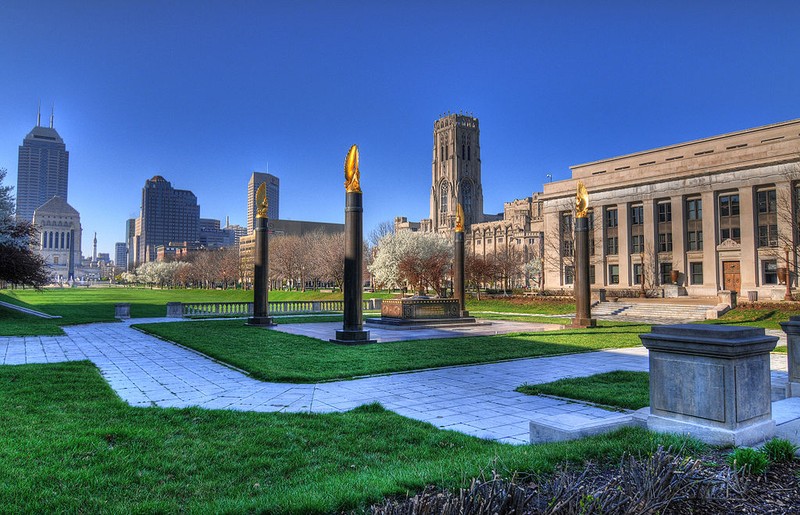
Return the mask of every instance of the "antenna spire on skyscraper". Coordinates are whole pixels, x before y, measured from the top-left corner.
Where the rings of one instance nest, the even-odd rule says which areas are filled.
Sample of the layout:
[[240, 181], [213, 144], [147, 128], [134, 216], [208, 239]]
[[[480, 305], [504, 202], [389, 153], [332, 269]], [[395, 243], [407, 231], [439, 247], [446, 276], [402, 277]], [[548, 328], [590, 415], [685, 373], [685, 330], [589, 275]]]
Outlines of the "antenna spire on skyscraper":
[[41, 101], [40, 99], [38, 103], [37, 114], [37, 123], [36, 125], [37, 127], [41, 125]]
[[54, 101], [51, 106], [50, 129], [54, 128]]

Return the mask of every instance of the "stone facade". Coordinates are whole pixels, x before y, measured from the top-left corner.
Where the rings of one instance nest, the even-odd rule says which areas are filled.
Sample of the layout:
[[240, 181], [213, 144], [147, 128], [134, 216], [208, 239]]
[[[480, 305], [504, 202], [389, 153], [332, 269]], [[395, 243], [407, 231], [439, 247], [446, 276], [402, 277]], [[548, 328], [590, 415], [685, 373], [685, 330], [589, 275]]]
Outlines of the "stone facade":
[[81, 251], [81, 242], [82, 230], [80, 220], [80, 213], [60, 197], [53, 197], [35, 210], [32, 217], [33, 223], [39, 231], [39, 240], [36, 250], [44, 259], [48, 266], [54, 281], [58, 282], [68, 280], [70, 272], [70, 262], [72, 258], [72, 272], [81, 265], [82, 258]]
[[592, 230], [591, 282], [594, 288], [619, 289], [638, 289], [644, 283], [648, 290], [657, 292], [676, 275], [680, 295], [715, 296], [718, 290], [755, 291], [768, 297], [778, 284], [779, 268], [785, 267], [784, 248], [791, 248], [790, 267], [795, 281], [798, 236], [797, 221], [800, 215], [800, 119], [570, 167], [572, 179], [545, 184], [542, 196], [545, 245], [545, 288], [571, 288], [571, 222], [577, 181], [582, 179], [590, 195]]

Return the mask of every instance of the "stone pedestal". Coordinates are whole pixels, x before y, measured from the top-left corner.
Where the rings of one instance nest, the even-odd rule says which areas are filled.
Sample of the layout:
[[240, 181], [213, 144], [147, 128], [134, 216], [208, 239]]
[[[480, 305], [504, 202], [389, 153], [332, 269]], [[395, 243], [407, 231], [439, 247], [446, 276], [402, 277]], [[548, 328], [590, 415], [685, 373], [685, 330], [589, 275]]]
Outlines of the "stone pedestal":
[[115, 318], [120, 319], [130, 319], [130, 303], [116, 303], [115, 306]]
[[680, 295], [680, 287], [676, 284], [665, 284], [662, 286], [664, 294], [664, 298], [678, 298]]
[[780, 324], [787, 337], [788, 382], [786, 389], [786, 397], [800, 397], [800, 316], [792, 316], [788, 322], [781, 322]]
[[737, 305], [737, 292], [728, 290], [722, 290], [718, 292], [718, 298], [720, 303], [728, 305], [731, 308], [735, 308]]
[[771, 417], [771, 390], [769, 353], [777, 344], [777, 337], [767, 336], [762, 328], [730, 326], [687, 325], [654, 326], [651, 333], [640, 335], [644, 346], [649, 350], [650, 386], [650, 415], [646, 423], [649, 429], [661, 432], [687, 433], [707, 443], [727, 446], [750, 445], [772, 438], [775, 431], [775, 423]]
[[275, 325], [269, 314], [268, 289], [268, 273], [269, 267], [268, 244], [268, 218], [256, 216], [254, 224], [255, 240], [254, 265], [254, 285], [253, 290], [254, 294], [253, 311], [253, 316], [248, 318], [247, 325], [262, 326], [273, 326]]
[[180, 302], [167, 302], [167, 318], [183, 318], [183, 304]]
[[376, 343], [377, 340], [370, 339], [369, 331], [363, 330], [362, 312], [363, 250], [363, 208], [361, 192], [346, 192], [345, 222], [345, 256], [343, 285], [344, 309], [344, 318], [342, 330], [336, 332], [336, 338], [329, 340], [334, 343], [349, 345]]

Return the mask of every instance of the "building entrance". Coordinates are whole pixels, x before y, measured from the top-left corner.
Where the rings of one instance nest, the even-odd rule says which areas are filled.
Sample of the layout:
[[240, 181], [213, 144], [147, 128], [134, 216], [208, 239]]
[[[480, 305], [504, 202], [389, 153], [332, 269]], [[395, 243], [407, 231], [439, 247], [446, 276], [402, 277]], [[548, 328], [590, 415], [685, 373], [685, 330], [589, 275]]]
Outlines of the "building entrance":
[[722, 263], [723, 267], [723, 289], [733, 291], [740, 293], [741, 285], [740, 262], [736, 261], [726, 261]]

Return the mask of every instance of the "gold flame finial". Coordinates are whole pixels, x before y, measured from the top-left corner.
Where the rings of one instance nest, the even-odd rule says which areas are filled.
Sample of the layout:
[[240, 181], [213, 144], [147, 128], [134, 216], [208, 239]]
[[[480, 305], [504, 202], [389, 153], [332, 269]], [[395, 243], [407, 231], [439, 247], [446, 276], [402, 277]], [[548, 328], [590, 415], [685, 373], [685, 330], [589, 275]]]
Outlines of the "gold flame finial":
[[458, 233], [458, 232], [463, 233], [464, 231], [464, 216], [463, 209], [461, 203], [457, 203], [456, 214], [455, 227], [454, 231]]
[[344, 173], [345, 171], [345, 184], [346, 192], [362, 193], [359, 181], [360, 177], [359, 162], [359, 153], [357, 145], [353, 144], [350, 149], [345, 160]]
[[256, 203], [257, 209], [256, 218], [267, 218], [268, 200], [266, 194], [266, 183], [262, 183], [258, 188], [256, 194]]
[[588, 193], [582, 181], [578, 181], [577, 185], [576, 202], [576, 218], [586, 218], [588, 209]]

